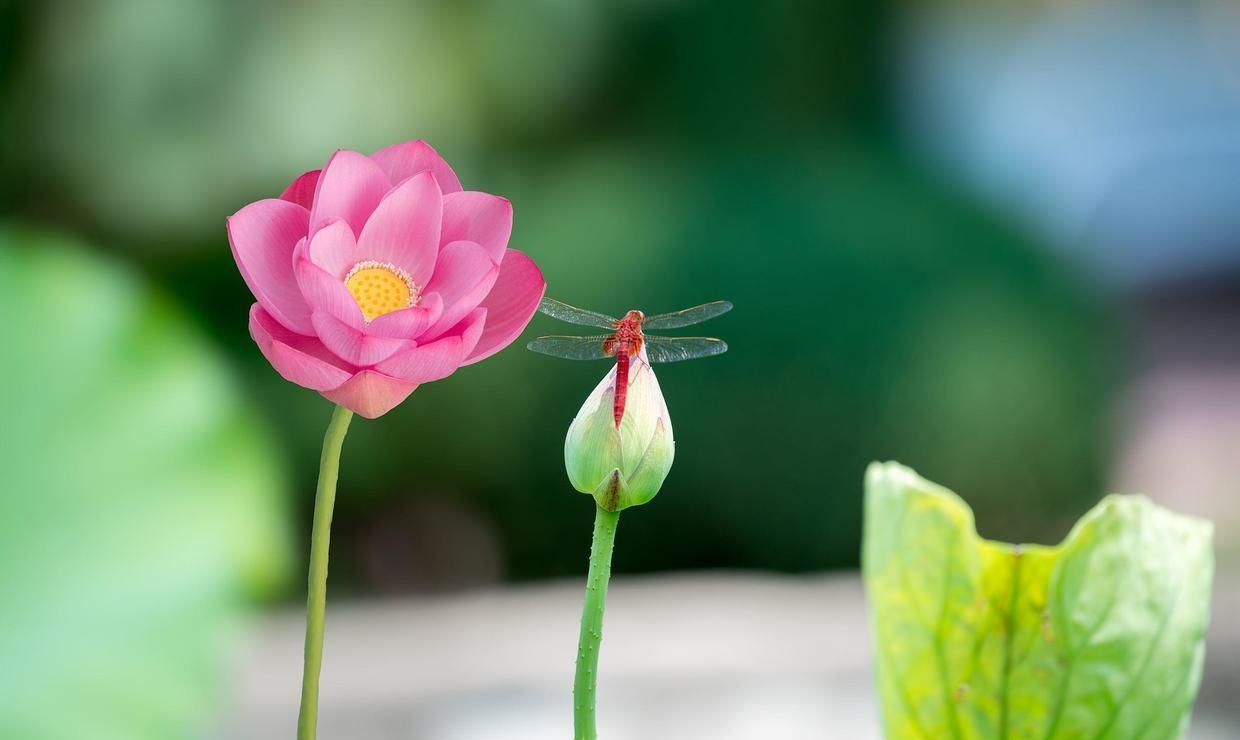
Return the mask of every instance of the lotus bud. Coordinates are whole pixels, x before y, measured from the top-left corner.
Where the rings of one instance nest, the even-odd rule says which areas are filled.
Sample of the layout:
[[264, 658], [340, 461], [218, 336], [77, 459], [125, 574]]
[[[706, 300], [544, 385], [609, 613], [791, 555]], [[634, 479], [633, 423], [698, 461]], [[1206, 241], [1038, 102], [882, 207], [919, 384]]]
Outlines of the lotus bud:
[[643, 352], [631, 360], [626, 401], [619, 425], [615, 424], [614, 405], [617, 370], [614, 366], [589, 396], [568, 429], [565, 448], [566, 469], [571, 483], [578, 491], [592, 495], [600, 507], [607, 511], [618, 511], [650, 501], [658, 492], [672, 465], [674, 454], [673, 433], [667, 408], [657, 380]]

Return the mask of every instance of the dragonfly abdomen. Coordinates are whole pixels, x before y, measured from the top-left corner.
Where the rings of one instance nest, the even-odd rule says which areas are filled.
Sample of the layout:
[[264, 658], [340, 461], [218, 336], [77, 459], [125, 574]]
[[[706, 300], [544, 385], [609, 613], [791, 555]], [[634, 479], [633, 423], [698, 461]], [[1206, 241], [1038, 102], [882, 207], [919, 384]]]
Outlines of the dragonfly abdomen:
[[616, 354], [617, 362], [613, 413], [615, 426], [619, 430], [623, 416], [627, 397], [628, 379], [630, 364], [630, 357], [628, 353], [623, 351]]

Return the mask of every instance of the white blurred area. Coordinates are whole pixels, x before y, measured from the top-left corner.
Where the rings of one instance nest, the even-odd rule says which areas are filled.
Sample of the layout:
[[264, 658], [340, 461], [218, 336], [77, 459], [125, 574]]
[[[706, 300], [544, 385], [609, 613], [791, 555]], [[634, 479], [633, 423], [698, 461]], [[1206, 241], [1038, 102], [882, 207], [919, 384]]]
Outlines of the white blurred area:
[[[854, 575], [799, 577], [721, 574], [617, 578], [610, 593], [600, 665], [599, 732], [607, 740], [880, 740], [881, 736], [863, 591]], [[319, 733], [321, 740], [545, 740], [571, 737], [571, 692], [582, 584], [563, 583], [525, 587], [488, 589], [457, 595], [329, 607]], [[300, 680], [303, 615], [287, 612], [264, 621], [253, 630], [237, 660], [230, 714], [215, 736], [219, 740], [255, 740], [294, 736]], [[1189, 738], [1193, 740], [1222, 740], [1235, 737], [1225, 701], [1199, 701]], [[1214, 635], [1228, 641], [1213, 654], [1240, 649], [1240, 603], [1231, 598], [1221, 611], [1230, 618]], [[1207, 660], [1207, 682], [1217, 678]]]
[[[870, 650], [860, 584], [854, 579], [720, 575], [617, 578], [609, 596], [599, 674], [599, 731], [607, 740], [713, 740], [878, 738], [877, 708], [869, 673]], [[545, 740], [572, 734], [571, 693], [582, 588], [577, 582], [479, 591], [463, 595], [329, 608], [321, 698], [320, 737], [353, 740]], [[292, 736], [296, 720], [304, 617], [289, 613], [264, 622], [250, 638], [239, 664], [232, 715], [217, 737], [237, 740]]]

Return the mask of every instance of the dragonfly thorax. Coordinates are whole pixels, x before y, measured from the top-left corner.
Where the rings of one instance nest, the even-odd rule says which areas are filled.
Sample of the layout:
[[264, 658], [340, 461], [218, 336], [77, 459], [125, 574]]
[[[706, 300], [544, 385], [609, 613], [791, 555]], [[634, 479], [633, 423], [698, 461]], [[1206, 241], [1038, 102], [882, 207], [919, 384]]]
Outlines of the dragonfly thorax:
[[644, 313], [639, 310], [629, 310], [616, 324], [615, 332], [609, 339], [607, 350], [609, 355], [615, 355], [622, 354], [630, 356], [639, 354], [643, 341], [642, 325], [645, 319]]

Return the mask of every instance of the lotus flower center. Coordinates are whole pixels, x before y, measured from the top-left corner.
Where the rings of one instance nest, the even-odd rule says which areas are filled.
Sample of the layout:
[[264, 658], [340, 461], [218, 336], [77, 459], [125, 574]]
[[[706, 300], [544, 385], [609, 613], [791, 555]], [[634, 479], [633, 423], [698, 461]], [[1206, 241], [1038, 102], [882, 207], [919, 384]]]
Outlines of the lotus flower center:
[[367, 323], [380, 316], [415, 305], [420, 297], [420, 291], [406, 272], [391, 264], [371, 261], [365, 261], [354, 266], [345, 277], [345, 284], [360, 308]]

